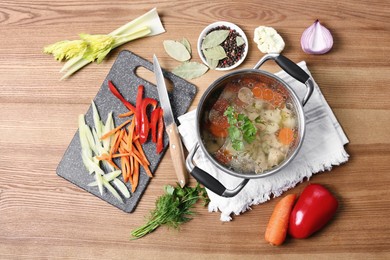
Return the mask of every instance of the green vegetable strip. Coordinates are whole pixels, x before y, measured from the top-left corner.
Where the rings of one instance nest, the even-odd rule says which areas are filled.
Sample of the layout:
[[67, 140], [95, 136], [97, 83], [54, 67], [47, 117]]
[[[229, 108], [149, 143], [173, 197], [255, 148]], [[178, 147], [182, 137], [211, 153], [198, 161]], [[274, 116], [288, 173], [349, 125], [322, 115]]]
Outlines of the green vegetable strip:
[[113, 183], [119, 190], [124, 196], [126, 198], [130, 198], [131, 196], [130, 192], [129, 191], [123, 182], [116, 178], [113, 181]]
[[[112, 181], [119, 176], [120, 176], [121, 172], [120, 170], [116, 170], [111, 172], [107, 174], [106, 174], [103, 176], [105, 180], [109, 181], [108, 182]], [[89, 182], [88, 186], [97, 186], [97, 182], [95, 181], [90, 183]]]
[[[111, 111], [108, 115], [107, 119], [104, 126], [102, 126], [103, 131], [102, 134], [109, 132], [110, 130], [114, 128], [113, 124], [113, 120], [112, 113]], [[104, 150], [107, 151], [109, 151], [110, 146], [112, 137], [111, 136], [103, 140], [102, 141]]]
[[122, 204], [123, 202], [123, 201], [118, 192], [103, 178], [101, 179], [103, 184], [105, 188], [110, 191], [113, 196], [119, 200]]
[[[101, 123], [100, 117], [95, 104], [93, 100], [92, 103], [92, 107], [94, 123], [95, 128], [97, 135], [98, 138], [100, 138], [102, 134]], [[95, 142], [100, 140], [96, 140], [95, 138]]]

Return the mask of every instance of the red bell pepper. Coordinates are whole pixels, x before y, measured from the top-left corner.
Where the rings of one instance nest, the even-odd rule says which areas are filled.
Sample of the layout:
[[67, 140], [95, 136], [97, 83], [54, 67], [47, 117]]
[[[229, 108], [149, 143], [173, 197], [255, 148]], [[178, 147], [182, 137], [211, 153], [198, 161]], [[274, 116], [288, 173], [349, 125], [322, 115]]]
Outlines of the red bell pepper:
[[136, 109], [131, 103], [124, 99], [124, 98], [120, 93], [113, 83], [109, 79], [108, 84], [109, 88], [112, 93], [130, 110], [134, 112], [132, 113], [136, 113]]
[[138, 88], [136, 102], [136, 110], [135, 114], [136, 118], [135, 127], [136, 131], [135, 131], [138, 135], [140, 132], [142, 112], [143, 92], [144, 88], [144, 86], [143, 85], [139, 85]]
[[293, 209], [290, 216], [289, 227], [288, 233], [295, 238], [306, 238], [322, 228], [333, 217], [337, 210], [338, 206], [338, 201], [326, 188], [318, 184], [309, 184], [303, 191]]
[[157, 143], [157, 128], [160, 115], [160, 111], [161, 109], [162, 108], [158, 107], [152, 111], [151, 116], [150, 130], [152, 135], [152, 141], [155, 143]]
[[158, 124], [157, 141], [156, 150], [159, 155], [163, 149], [163, 133], [164, 129], [163, 114], [163, 110], [161, 107], [159, 115]]
[[155, 109], [157, 105], [157, 101], [155, 99], [149, 98], [144, 98], [142, 101], [141, 113], [139, 123], [140, 121], [139, 136], [141, 145], [142, 144], [146, 142], [148, 137], [149, 129], [149, 122], [147, 114], [147, 107], [150, 105]]

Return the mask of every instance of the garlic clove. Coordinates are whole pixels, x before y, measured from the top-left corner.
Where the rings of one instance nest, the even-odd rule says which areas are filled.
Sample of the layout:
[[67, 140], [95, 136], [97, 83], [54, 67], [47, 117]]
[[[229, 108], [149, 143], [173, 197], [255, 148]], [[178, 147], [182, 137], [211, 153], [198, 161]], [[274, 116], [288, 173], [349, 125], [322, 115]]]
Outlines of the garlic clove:
[[333, 45], [333, 39], [332, 35], [328, 29], [324, 26], [320, 24], [318, 18], [314, 23], [303, 32], [301, 39], [301, 45], [302, 49], [305, 53], [312, 54], [322, 54], [326, 53], [330, 51]]

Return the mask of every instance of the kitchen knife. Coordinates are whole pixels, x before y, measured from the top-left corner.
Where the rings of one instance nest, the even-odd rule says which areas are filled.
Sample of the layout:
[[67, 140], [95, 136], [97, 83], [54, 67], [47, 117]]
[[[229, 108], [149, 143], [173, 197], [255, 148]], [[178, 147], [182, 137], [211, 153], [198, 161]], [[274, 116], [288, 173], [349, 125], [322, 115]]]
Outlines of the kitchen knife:
[[160, 104], [163, 110], [163, 117], [165, 125], [165, 129], [168, 135], [169, 139], [169, 146], [173, 164], [178, 180], [180, 186], [184, 187], [188, 181], [188, 173], [185, 166], [184, 154], [182, 145], [180, 137], [177, 126], [175, 122], [166, 86], [163, 74], [157, 58], [155, 54], [153, 57], [153, 67], [156, 78], [157, 87]]

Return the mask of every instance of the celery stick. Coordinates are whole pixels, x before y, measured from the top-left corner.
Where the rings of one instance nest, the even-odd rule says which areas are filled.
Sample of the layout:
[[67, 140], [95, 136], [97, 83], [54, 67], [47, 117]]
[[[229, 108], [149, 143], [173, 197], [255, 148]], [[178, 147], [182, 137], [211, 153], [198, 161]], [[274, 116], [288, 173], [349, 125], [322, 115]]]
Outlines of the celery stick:
[[[103, 175], [103, 178], [109, 182], [113, 180], [118, 177], [121, 173], [121, 170], [115, 170], [111, 172], [110, 172], [107, 174]], [[88, 186], [97, 186], [97, 182], [95, 181], [90, 183], [89, 182]]]
[[97, 153], [96, 147], [95, 140], [89, 126], [87, 125], [85, 125], [81, 127], [81, 128], [84, 133], [85, 137], [88, 142], [89, 146], [89, 149], [95, 153], [96, 155]]
[[[107, 119], [103, 128], [102, 134], [104, 135], [106, 133], [110, 131], [114, 128], [113, 125], [113, 121], [112, 112], [110, 112], [107, 117]], [[102, 141], [104, 150], [109, 151], [112, 137], [110, 137], [112, 136], [108, 137], [103, 140]]]
[[95, 172], [95, 178], [97, 182], [100, 194], [103, 195], [103, 178], [101, 174], [97, 172]]
[[[96, 129], [97, 137], [100, 138], [102, 134], [101, 123], [100, 117], [95, 104], [93, 100], [91, 101], [92, 105], [93, 117], [95, 129]], [[97, 141], [95, 138], [95, 142]]]
[[104, 187], [106, 187], [108, 191], [110, 191], [116, 199], [117, 198], [122, 204], [123, 202], [123, 201], [119, 194], [118, 193], [103, 177], [102, 180]]
[[117, 178], [116, 177], [113, 181], [114, 184], [124, 196], [126, 198], [130, 198], [130, 196], [131, 196], [129, 191], [124, 183]]

